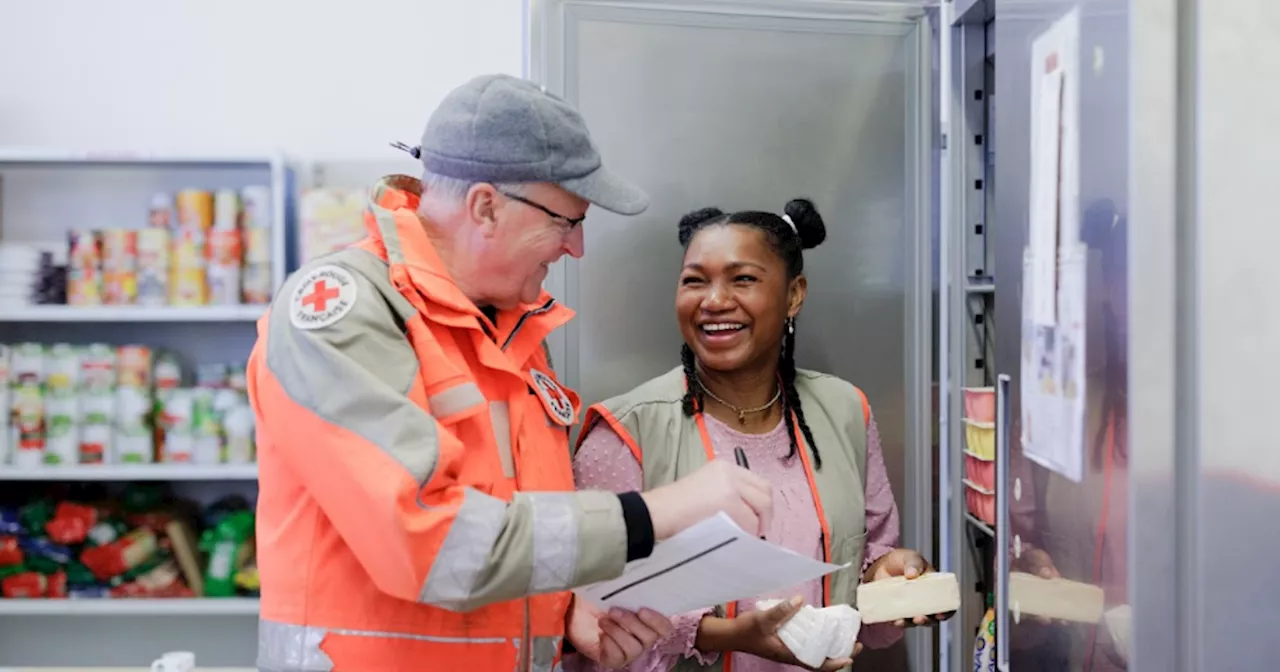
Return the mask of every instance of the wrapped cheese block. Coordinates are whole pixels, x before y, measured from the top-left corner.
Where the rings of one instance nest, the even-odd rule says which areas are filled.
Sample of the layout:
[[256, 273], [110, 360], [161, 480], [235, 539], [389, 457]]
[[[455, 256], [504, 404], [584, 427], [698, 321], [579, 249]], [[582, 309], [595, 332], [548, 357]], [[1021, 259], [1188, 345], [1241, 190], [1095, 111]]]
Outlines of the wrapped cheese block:
[[859, 585], [857, 591], [857, 605], [864, 625], [954, 612], [960, 608], [959, 585], [956, 576], [951, 573], [931, 572], [915, 578], [895, 577]]
[[[804, 605], [777, 630], [778, 637], [799, 661], [815, 669], [828, 659], [841, 659], [851, 656], [861, 624], [859, 613], [852, 606], [840, 604], [818, 609], [810, 605]], [[763, 600], [756, 603], [757, 609], [766, 610], [778, 605], [782, 600]]]

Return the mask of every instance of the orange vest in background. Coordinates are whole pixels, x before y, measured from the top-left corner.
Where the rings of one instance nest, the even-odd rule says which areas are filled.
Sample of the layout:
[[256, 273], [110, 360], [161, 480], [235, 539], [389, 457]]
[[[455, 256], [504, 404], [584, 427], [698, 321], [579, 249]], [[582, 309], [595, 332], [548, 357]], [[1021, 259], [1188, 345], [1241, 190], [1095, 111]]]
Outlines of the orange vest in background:
[[[349, 670], [360, 672], [403, 670], [551, 670], [557, 661], [571, 594], [559, 588], [573, 578], [573, 543], [561, 551], [546, 530], [576, 524], [573, 509], [556, 497], [531, 498], [532, 538], [502, 525], [502, 513], [517, 491], [574, 491], [567, 428], [577, 421], [578, 396], [558, 384], [543, 348], [544, 339], [573, 315], [544, 292], [538, 303], [499, 313], [495, 325], [482, 315], [449, 277], [415, 213], [421, 189], [414, 179], [395, 175], [375, 186], [366, 220], [371, 235], [356, 246], [309, 263], [291, 276], [258, 326], [260, 336], [248, 363], [250, 393], [255, 407], [260, 470], [256, 536], [261, 588], [259, 669], [276, 671]], [[501, 558], [529, 547], [563, 564]]]

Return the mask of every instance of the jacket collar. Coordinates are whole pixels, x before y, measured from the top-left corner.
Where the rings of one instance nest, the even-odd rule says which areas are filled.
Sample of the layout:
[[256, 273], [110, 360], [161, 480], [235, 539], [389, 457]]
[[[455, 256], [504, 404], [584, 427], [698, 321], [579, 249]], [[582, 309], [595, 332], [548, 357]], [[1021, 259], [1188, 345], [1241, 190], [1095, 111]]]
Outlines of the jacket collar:
[[[424, 304], [424, 318], [449, 326], [480, 329], [482, 324], [491, 324], [476, 305], [464, 295], [449, 273], [426, 232], [423, 221], [417, 211], [423, 190], [421, 181], [408, 175], [389, 175], [378, 180], [370, 190], [364, 225], [391, 267], [391, 278], [403, 295], [415, 294]], [[554, 300], [544, 289], [536, 301], [499, 312], [493, 336], [496, 343], [505, 349], [526, 350], [519, 345], [530, 338], [536, 345], [550, 333], [570, 320], [575, 312]]]

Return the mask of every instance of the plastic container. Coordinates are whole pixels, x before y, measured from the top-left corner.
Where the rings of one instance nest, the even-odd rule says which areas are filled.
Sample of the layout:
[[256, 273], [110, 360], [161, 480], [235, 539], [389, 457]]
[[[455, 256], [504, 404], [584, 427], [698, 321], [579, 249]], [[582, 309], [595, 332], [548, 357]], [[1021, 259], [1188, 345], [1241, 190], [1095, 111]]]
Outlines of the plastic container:
[[965, 417], [970, 420], [983, 423], [995, 423], [995, 387], [967, 387], [962, 389], [964, 397]]
[[985, 459], [967, 450], [965, 450], [965, 461], [966, 479], [987, 490], [995, 491], [995, 459]]
[[995, 460], [995, 422], [982, 423], [970, 420], [966, 418], [964, 422], [965, 426], [966, 452], [971, 452], [979, 458], [990, 460]]
[[968, 479], [964, 479], [966, 505], [969, 512], [984, 523], [995, 526], [995, 492], [982, 488]]

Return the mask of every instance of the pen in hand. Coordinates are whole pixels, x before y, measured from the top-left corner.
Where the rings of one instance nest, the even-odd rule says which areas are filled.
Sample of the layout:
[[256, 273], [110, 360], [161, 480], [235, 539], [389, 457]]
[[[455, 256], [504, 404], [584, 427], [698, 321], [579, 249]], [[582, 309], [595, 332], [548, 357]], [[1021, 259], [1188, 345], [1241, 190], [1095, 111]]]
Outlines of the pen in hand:
[[[739, 446], [734, 448], [735, 461], [739, 467], [749, 470], [749, 464], [747, 458], [743, 449]], [[762, 534], [758, 537], [763, 540], [765, 539], [765, 535]]]

